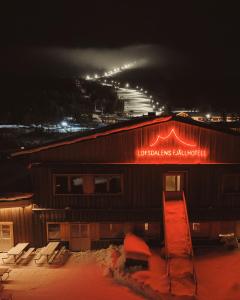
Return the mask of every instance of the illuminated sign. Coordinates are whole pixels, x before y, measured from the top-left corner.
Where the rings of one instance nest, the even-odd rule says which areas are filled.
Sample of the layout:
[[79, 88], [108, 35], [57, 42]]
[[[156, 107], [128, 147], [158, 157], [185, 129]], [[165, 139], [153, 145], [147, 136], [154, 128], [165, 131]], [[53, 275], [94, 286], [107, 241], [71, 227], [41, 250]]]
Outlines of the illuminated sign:
[[208, 155], [207, 150], [200, 147], [195, 143], [188, 141], [184, 140], [176, 134], [176, 131], [172, 128], [169, 133], [165, 136], [158, 135], [152, 143], [148, 147], [144, 147], [137, 150], [136, 154], [138, 158], [155, 159], [153, 160], [160, 159], [164, 159], [165, 161], [178, 160], [179, 158], [179, 161], [192, 159], [195, 161], [201, 159], [205, 159]]

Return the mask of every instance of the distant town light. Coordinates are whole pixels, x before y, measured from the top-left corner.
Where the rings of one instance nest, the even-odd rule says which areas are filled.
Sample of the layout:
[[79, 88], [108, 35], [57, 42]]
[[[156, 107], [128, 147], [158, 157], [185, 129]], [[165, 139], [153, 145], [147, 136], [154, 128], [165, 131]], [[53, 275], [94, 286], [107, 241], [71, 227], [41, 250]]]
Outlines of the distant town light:
[[88, 74], [86, 77], [86, 80], [90, 80], [91, 78]]
[[67, 127], [68, 125], [69, 124], [65, 121], [62, 121], [61, 124], [62, 127]]
[[141, 91], [143, 91], [142, 87], [140, 90]]
[[144, 93], [147, 94], [148, 92], [146, 89]]
[[98, 76], [96, 73], [94, 76], [97, 80]]
[[139, 89], [138, 85], [137, 87], [136, 85], [136, 89]]
[[211, 118], [211, 114], [209, 112], [207, 115], [206, 113], [206, 118], [209, 119]]
[[129, 83], [128, 83], [124, 86], [127, 88], [129, 88]]
[[152, 99], [152, 95], [150, 95], [150, 99]]

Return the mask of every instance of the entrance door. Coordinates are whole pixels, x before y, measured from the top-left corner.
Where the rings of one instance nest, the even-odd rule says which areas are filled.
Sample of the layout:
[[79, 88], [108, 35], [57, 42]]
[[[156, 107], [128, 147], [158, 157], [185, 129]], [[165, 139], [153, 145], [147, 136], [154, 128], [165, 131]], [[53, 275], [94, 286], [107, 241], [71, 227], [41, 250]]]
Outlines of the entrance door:
[[72, 223], [70, 226], [70, 249], [73, 251], [77, 251], [86, 250], [90, 249], [91, 245], [90, 232], [90, 228], [89, 224], [85, 223]]
[[182, 173], [166, 173], [164, 176], [164, 188], [166, 199], [167, 200], [178, 200], [182, 198], [182, 194], [184, 187], [184, 174]]
[[11, 222], [0, 222], [0, 251], [4, 251], [3, 252], [7, 251], [14, 246], [13, 231], [13, 223]]

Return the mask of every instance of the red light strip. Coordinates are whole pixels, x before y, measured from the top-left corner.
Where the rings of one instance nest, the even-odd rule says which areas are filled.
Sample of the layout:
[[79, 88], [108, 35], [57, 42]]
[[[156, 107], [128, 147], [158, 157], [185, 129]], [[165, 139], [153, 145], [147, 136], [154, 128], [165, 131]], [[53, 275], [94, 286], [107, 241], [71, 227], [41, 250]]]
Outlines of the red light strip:
[[177, 135], [174, 129], [171, 129], [170, 133], [167, 136], [163, 137], [159, 135], [158, 134], [157, 138], [154, 143], [150, 144], [150, 147], [152, 147], [156, 145], [159, 141], [161, 138], [161, 140], [165, 140], [169, 138], [172, 135], [174, 135], [177, 140], [181, 143], [187, 146], [193, 147], [197, 146], [195, 144], [191, 144], [184, 142], [181, 138], [180, 139]]

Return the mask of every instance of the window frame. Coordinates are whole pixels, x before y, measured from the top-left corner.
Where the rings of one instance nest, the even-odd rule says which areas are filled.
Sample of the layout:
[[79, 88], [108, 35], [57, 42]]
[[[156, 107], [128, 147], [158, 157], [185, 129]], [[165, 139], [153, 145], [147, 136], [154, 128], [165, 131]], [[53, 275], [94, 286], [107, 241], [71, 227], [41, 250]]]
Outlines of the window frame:
[[[118, 196], [123, 194], [124, 193], [123, 174], [111, 173], [54, 173], [53, 175], [52, 173], [53, 181], [52, 187], [53, 189], [53, 195], [56, 196], [85, 196], [102, 196], [100, 195], [109, 196]], [[120, 178], [120, 183], [121, 191], [116, 193], [111, 192], [97, 193], [95, 191], [95, 178], [98, 177], [106, 177], [108, 181], [107, 182], [107, 187], [109, 191], [109, 185], [110, 181], [109, 181], [111, 178], [118, 177]], [[69, 178], [68, 179], [68, 192], [66, 193], [56, 193], [56, 177], [60, 176]], [[71, 190], [71, 177], [76, 177], [78, 176], [83, 178], [83, 193], [72, 193]], [[92, 193], [84, 193], [84, 177], [88, 177], [91, 178], [92, 189]]]
[[[93, 177], [93, 186], [94, 188], [93, 195], [119, 195], [123, 194], [123, 181], [122, 174], [94, 174]], [[95, 192], [95, 178], [97, 178], [98, 177], [102, 177], [107, 179], [107, 190], [109, 191], [105, 192], [101, 193], [102, 192]], [[119, 177], [120, 179], [120, 184], [121, 190], [120, 192], [112, 193], [114, 192], [109, 192], [110, 188], [110, 179], [115, 177]]]
[[[60, 241], [62, 240], [61, 233], [61, 226], [62, 222], [48, 222], [46, 223], [47, 231], [46, 229], [47, 233], [47, 239], [49, 242], [54, 241]], [[53, 239], [49, 238], [49, 225], [59, 225], [59, 230], [60, 238], [58, 239]]]

